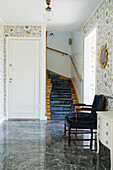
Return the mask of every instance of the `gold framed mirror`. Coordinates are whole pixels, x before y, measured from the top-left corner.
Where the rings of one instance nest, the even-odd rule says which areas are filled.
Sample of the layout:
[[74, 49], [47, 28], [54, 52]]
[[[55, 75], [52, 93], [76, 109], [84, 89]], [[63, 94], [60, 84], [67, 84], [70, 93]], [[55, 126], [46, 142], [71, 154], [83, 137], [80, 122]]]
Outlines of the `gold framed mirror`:
[[106, 48], [106, 44], [105, 46], [101, 46], [99, 54], [99, 61], [101, 69], [104, 68], [105, 68], [106, 65], [108, 60], [108, 53]]

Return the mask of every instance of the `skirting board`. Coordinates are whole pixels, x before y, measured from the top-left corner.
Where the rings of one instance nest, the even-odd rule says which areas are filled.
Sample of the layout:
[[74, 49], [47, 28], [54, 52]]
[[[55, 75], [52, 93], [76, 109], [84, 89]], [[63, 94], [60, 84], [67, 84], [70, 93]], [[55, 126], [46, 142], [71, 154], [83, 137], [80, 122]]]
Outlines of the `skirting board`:
[[8, 120], [19, 121], [30, 121], [35, 120], [33, 121], [38, 120], [47, 120], [47, 117], [45, 116], [39, 119], [31, 118], [8, 118]]
[[0, 126], [4, 121], [5, 119], [6, 121], [6, 117], [4, 116], [0, 118]]
[[31, 120], [29, 121], [34, 120], [41, 120], [39, 119], [23, 119], [13, 118], [15, 119], [12, 118], [7, 119], [10, 121], [10, 120], [13, 121], [11, 120], [18, 121], [26, 121]]

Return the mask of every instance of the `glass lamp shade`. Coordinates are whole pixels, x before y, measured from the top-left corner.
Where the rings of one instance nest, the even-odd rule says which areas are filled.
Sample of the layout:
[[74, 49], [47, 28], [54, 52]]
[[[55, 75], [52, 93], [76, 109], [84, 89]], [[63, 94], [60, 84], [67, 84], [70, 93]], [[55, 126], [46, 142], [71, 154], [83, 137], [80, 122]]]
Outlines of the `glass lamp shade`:
[[44, 19], [47, 21], [51, 21], [54, 17], [54, 15], [52, 10], [49, 6], [45, 9], [44, 14]]

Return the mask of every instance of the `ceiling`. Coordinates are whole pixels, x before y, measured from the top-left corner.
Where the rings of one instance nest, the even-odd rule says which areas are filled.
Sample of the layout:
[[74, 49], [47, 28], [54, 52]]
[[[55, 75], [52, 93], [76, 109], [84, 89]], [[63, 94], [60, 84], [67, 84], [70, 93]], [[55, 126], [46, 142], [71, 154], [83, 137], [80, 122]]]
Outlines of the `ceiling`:
[[47, 29], [50, 30], [69, 31], [74, 31], [79, 30], [84, 23], [91, 14], [102, 0], [51, 0], [51, 8], [53, 9], [54, 13], [54, 18], [52, 21], [48, 21], [48, 22], [43, 19], [43, 13], [46, 6], [46, 1], [44, 0], [0, 0], [0, 16], [5, 23], [6, 24], [29, 24], [36, 25], [43, 24], [47, 25]]

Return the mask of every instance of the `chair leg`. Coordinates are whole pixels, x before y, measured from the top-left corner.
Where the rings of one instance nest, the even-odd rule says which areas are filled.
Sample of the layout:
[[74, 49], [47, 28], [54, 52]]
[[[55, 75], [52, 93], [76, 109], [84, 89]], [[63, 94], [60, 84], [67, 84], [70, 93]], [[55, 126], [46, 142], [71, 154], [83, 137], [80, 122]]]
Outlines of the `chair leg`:
[[75, 136], [77, 137], [77, 129], [76, 127], [76, 132]]
[[66, 135], [66, 123], [64, 121], [64, 135]]
[[70, 142], [71, 138], [70, 136], [71, 130], [71, 124], [69, 122], [68, 127], [68, 146], [70, 146]]
[[91, 138], [90, 145], [90, 149], [92, 149], [93, 137], [93, 129], [91, 129]]

